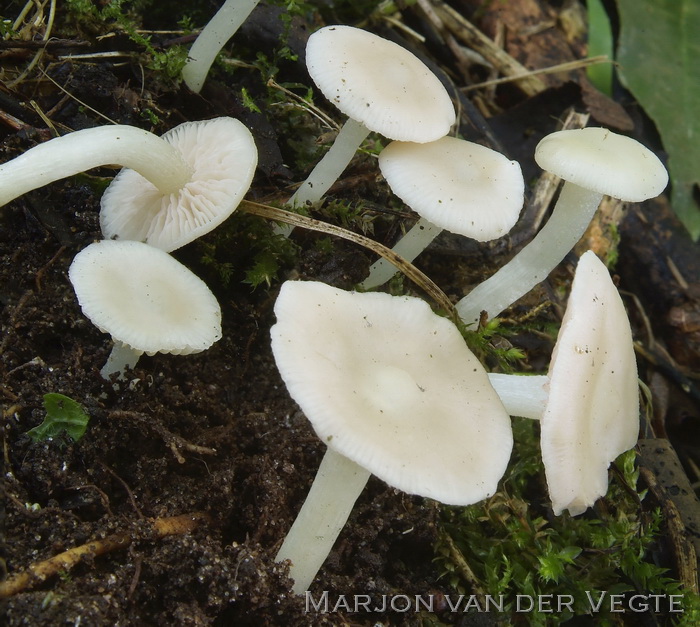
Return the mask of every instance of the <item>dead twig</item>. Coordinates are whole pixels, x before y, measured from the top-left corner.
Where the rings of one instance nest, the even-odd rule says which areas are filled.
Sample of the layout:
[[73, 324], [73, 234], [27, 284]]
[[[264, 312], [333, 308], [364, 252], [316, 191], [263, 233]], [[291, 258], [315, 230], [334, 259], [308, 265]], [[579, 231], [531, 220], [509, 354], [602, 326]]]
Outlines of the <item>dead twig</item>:
[[547, 86], [538, 76], [534, 75], [493, 41], [472, 24], [456, 10], [441, 0], [432, 0], [435, 12], [441, 19], [447, 29], [458, 39], [481, 55], [504, 76], [513, 77], [518, 87], [528, 96], [533, 96], [545, 90]]
[[[58, 573], [68, 571], [85, 559], [91, 557], [95, 557], [128, 547], [134, 539], [134, 534], [123, 532], [110, 535], [103, 539], [97, 539], [80, 546], [72, 548], [51, 558], [34, 564], [25, 570], [12, 576], [0, 583], [0, 598], [7, 598], [36, 586]], [[173, 535], [183, 535], [194, 530], [203, 522], [208, 522], [209, 518], [207, 514], [201, 512], [165, 518], [149, 519], [156, 539], [160, 539]]]
[[116, 410], [109, 413], [110, 418], [123, 420], [124, 419], [134, 419], [156, 432], [163, 440], [172, 452], [178, 463], [185, 463], [186, 460], [180, 452], [181, 449], [193, 453], [203, 455], [214, 455], [218, 452], [215, 449], [194, 444], [166, 429], [161, 423], [150, 416], [136, 412], [130, 411]]
[[698, 568], [697, 553], [700, 548], [700, 536], [697, 531], [700, 514], [700, 502], [696, 496], [675, 450], [668, 440], [661, 438], [639, 440], [638, 446], [640, 453], [638, 465], [641, 476], [660, 505], [663, 512], [669, 538], [674, 555], [679, 580], [689, 589], [698, 594]]

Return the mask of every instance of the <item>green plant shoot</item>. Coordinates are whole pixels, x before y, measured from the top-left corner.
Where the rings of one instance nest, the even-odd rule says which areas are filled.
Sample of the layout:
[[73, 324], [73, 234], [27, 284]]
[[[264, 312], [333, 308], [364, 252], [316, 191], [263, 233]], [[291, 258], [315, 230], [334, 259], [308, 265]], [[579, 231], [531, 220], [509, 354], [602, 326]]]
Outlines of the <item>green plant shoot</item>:
[[81, 405], [72, 399], [59, 393], [48, 393], [43, 396], [46, 416], [41, 424], [26, 433], [36, 442], [52, 440], [64, 432], [75, 442], [79, 441], [83, 436], [87, 428], [89, 417]]

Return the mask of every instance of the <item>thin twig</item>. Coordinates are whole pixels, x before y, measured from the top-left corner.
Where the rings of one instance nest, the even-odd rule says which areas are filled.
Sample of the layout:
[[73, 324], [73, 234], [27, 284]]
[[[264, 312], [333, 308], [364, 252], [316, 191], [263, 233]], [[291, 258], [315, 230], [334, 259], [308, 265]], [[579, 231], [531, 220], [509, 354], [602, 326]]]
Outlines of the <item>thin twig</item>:
[[158, 421], [153, 419], [153, 417], [138, 412], [122, 410], [115, 410], [109, 413], [110, 418], [119, 420], [128, 419], [134, 419], [146, 426], [154, 430], [163, 440], [172, 452], [178, 463], [185, 463], [186, 459], [180, 454], [180, 449], [193, 453], [201, 455], [214, 455], [218, 452], [215, 449], [194, 444], [188, 441], [184, 438], [168, 430]]
[[528, 76], [529, 70], [507, 53], [496, 45], [493, 41], [472, 24], [456, 10], [441, 0], [431, 0], [436, 12], [441, 18], [447, 28], [457, 38], [480, 54], [503, 75], [513, 77], [519, 88], [528, 96], [533, 96], [545, 90], [547, 85], [537, 76]]

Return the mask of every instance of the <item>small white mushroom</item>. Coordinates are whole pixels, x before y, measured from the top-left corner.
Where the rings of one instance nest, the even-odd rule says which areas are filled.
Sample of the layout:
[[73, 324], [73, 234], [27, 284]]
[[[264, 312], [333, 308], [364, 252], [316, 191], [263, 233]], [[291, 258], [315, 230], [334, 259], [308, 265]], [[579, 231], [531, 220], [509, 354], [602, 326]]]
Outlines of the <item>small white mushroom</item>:
[[607, 470], [613, 460], [636, 444], [639, 428], [638, 376], [630, 326], [623, 303], [606, 267], [592, 251], [587, 251], [579, 260], [569, 299], [547, 376], [489, 375], [490, 380], [510, 414], [541, 420], [541, 448], [552, 507], [557, 516], [566, 508], [573, 515], [581, 514], [607, 492], [608, 482]]
[[143, 241], [169, 252], [214, 229], [234, 211], [250, 187], [257, 163], [257, 149], [250, 131], [237, 119], [224, 117], [211, 120], [184, 123], [159, 136], [139, 128], [123, 125], [112, 125], [81, 130], [37, 145], [18, 157], [0, 166], [0, 206], [35, 188], [98, 166], [111, 165], [127, 166], [115, 177], [101, 199], [100, 223], [105, 237]]
[[0, 165], [0, 207], [25, 193], [53, 182], [99, 166], [116, 164], [126, 166], [137, 171], [164, 195], [176, 192], [191, 176], [191, 170], [178, 150], [156, 135], [142, 129], [126, 125], [111, 125], [76, 131], [39, 144], [12, 160]]
[[406, 49], [393, 42], [358, 28], [338, 25], [321, 28], [309, 37], [306, 52], [306, 61], [311, 78], [321, 91], [340, 111], [349, 116], [331, 148], [288, 202], [293, 206], [317, 203], [350, 162], [353, 156], [371, 130], [392, 139], [416, 142], [433, 141], [447, 134], [456, 119], [453, 103], [443, 85], [424, 63]]
[[142, 353], [152, 355], [158, 352], [177, 354], [190, 354], [203, 351], [221, 338], [221, 314], [218, 302], [205, 283], [168, 253], [141, 242], [104, 240], [90, 245], [76, 255], [69, 269], [69, 277], [83, 312], [98, 329], [113, 336], [114, 348], [101, 372], [104, 378], [135, 365]]
[[504, 266], [459, 301], [456, 306], [459, 315], [465, 323], [477, 323], [483, 310], [490, 317], [494, 317], [546, 278], [582, 237], [605, 194], [625, 201], [638, 202], [656, 196], [662, 192], [668, 183], [668, 174], [660, 160], [649, 150], [637, 141], [602, 128], [585, 128], [555, 132], [545, 137], [537, 146], [535, 158], [541, 167], [565, 180], [551, 217], [535, 238]]
[[170, 252], [211, 231], [232, 214], [250, 188], [257, 164], [257, 149], [250, 131], [238, 120], [226, 116], [209, 120], [183, 123], [164, 134], [161, 138], [180, 155], [188, 170], [188, 177], [180, 182], [178, 187], [166, 194], [161, 193], [151, 182], [132, 169], [123, 169], [114, 179], [101, 198], [100, 225], [105, 238], [141, 241]]
[[511, 421], [488, 380], [487, 374], [450, 321], [433, 313], [424, 301], [411, 297], [396, 297], [381, 293], [346, 292], [317, 282], [285, 282], [275, 305], [277, 320], [271, 331], [273, 354], [291, 397], [297, 402], [328, 449], [305, 502], [277, 556], [278, 561], [289, 559], [296, 594], [306, 590], [325, 560], [371, 473], [398, 489], [459, 506], [474, 503], [494, 493], [508, 463], [512, 446]]
[[[408, 261], [413, 261], [443, 229], [484, 242], [503, 236], [511, 229], [517, 220], [524, 201], [524, 182], [519, 164], [484, 146], [453, 137], [445, 137], [423, 144], [394, 141], [379, 154], [379, 167], [393, 192], [420, 215], [420, 219], [392, 249]], [[361, 285], [366, 289], [376, 287], [387, 281], [395, 272], [395, 267], [384, 258], [371, 265], [369, 275]]]

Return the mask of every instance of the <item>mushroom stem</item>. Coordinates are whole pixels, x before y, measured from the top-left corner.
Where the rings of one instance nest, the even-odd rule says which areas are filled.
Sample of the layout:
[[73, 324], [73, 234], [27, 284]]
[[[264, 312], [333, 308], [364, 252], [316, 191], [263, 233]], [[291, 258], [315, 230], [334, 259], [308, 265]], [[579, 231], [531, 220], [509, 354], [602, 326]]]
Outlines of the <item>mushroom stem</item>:
[[555, 268], [582, 237], [602, 199], [603, 194], [584, 188], [567, 181], [562, 187], [559, 198], [549, 220], [533, 240], [493, 275], [479, 285], [457, 303], [456, 308], [461, 319], [467, 324], [478, 322], [481, 311], [486, 311], [489, 318], [496, 316], [543, 280]]
[[[416, 224], [395, 244], [392, 250], [410, 263], [444, 230], [424, 218], [420, 218]], [[362, 289], [370, 289], [380, 286], [390, 279], [397, 271], [396, 267], [383, 257], [372, 265], [368, 276], [361, 284]]]
[[[332, 146], [289, 200], [287, 204], [293, 207], [302, 207], [308, 204], [317, 204], [346, 168], [370, 131], [361, 123], [349, 117], [340, 130]], [[290, 225], [283, 225], [276, 228], [276, 233], [288, 236], [294, 227]]]
[[237, 31], [256, 6], [260, 0], [227, 0], [200, 33], [189, 51], [187, 63], [182, 71], [183, 80], [193, 92], [200, 93], [210, 68], [219, 52]]
[[287, 559], [291, 560], [290, 575], [294, 581], [293, 590], [295, 594], [303, 594], [308, 588], [329, 554], [355, 503], [370, 477], [370, 472], [341, 454], [328, 447], [306, 499], [297, 517], [285, 539], [275, 559], [279, 562]]
[[166, 141], [148, 131], [127, 125], [111, 125], [76, 131], [37, 145], [9, 162], [0, 165], [0, 207], [27, 192], [60, 179], [100, 166], [115, 164], [131, 168], [143, 176], [164, 194], [175, 193], [190, 180], [191, 170], [178, 151]]
[[100, 373], [104, 379], [109, 379], [112, 374], [116, 373], [120, 373], [118, 379], [124, 379], [124, 371], [128, 368], [132, 368], [135, 366], [143, 352], [135, 349], [121, 342], [115, 340], [112, 349], [108, 358]]
[[489, 380], [501, 400], [509, 415], [539, 420], [543, 415], [549, 396], [548, 386], [550, 378], [546, 375], [524, 375], [493, 373], [489, 373]]

